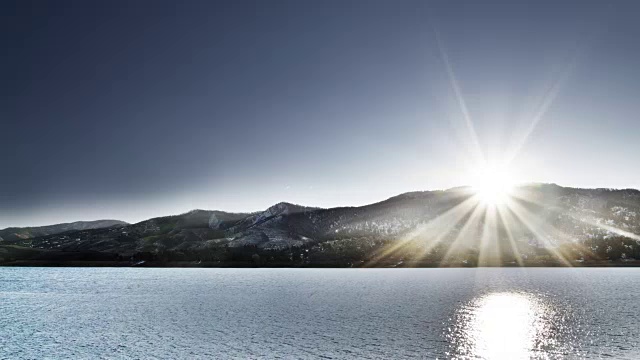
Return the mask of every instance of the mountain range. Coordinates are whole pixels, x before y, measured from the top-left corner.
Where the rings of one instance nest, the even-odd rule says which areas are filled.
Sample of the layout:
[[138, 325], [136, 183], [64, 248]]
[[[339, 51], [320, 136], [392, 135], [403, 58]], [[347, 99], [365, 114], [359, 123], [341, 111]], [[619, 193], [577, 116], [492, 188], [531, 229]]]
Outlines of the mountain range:
[[483, 204], [470, 187], [463, 187], [440, 191], [426, 191], [405, 193], [371, 205], [324, 209], [281, 202], [261, 212], [237, 213], [209, 210], [195, 210], [179, 215], [154, 218], [133, 224], [115, 220], [103, 220], [27, 228], [8, 228], [0, 231], [0, 264], [12, 265], [213, 266], [433, 266], [574, 265], [614, 263], [629, 265], [640, 259], [640, 192], [634, 189], [582, 189], [563, 187], [553, 184], [526, 184], [513, 189], [510, 202], [502, 205]]

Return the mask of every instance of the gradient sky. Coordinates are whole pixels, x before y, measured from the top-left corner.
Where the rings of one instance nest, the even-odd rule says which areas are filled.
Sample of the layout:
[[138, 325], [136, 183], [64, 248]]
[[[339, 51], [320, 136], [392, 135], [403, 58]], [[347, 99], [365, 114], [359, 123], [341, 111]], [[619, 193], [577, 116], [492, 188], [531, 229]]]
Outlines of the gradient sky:
[[200, 208], [236, 211], [259, 210], [281, 201], [324, 207], [372, 203], [406, 191], [439, 189], [468, 184], [470, 172], [479, 165], [478, 152], [491, 163], [511, 160], [508, 167], [518, 181], [554, 182], [564, 186], [640, 188], [640, 1], [310, 1], [39, 1], [1, 1], [2, 47], [0, 78], [0, 228], [112, 217], [131, 222]]

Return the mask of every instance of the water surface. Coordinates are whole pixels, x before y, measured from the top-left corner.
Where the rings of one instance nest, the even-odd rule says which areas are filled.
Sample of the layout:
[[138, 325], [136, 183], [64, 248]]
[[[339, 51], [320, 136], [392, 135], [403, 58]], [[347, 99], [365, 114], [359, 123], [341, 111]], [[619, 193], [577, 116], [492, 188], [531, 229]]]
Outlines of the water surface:
[[0, 358], [23, 359], [61, 358], [370, 358], [488, 358], [492, 359], [565, 358], [640, 358], [640, 269], [531, 269], [201, 269], [84, 268], [0, 268]]

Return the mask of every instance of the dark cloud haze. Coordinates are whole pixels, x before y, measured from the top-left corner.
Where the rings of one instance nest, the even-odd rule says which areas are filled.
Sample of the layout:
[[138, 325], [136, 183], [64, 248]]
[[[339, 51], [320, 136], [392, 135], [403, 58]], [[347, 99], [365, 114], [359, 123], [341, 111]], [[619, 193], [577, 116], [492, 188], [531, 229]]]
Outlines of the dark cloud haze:
[[640, 21], [640, 1], [569, 1], [227, 1], [2, 1], [0, 144], [0, 227], [107, 218], [135, 221], [200, 208], [238, 211], [262, 209], [280, 200], [319, 206], [355, 205], [377, 201], [405, 191], [447, 188], [464, 184], [474, 162], [473, 143], [456, 91], [455, 82], [477, 134], [478, 143], [487, 160], [513, 158], [509, 166], [519, 181], [542, 181], [582, 187], [640, 187], [640, 101]]

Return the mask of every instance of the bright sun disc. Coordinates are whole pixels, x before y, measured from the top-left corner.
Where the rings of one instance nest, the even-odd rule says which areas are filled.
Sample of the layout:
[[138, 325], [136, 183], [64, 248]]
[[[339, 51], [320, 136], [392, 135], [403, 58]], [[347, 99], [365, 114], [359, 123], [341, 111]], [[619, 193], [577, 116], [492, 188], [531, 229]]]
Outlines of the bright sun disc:
[[492, 168], [487, 168], [477, 172], [477, 173], [474, 177], [473, 185], [472, 187], [482, 202], [488, 205], [497, 205], [505, 203], [509, 196], [513, 188], [513, 181], [510, 175], [504, 170]]

